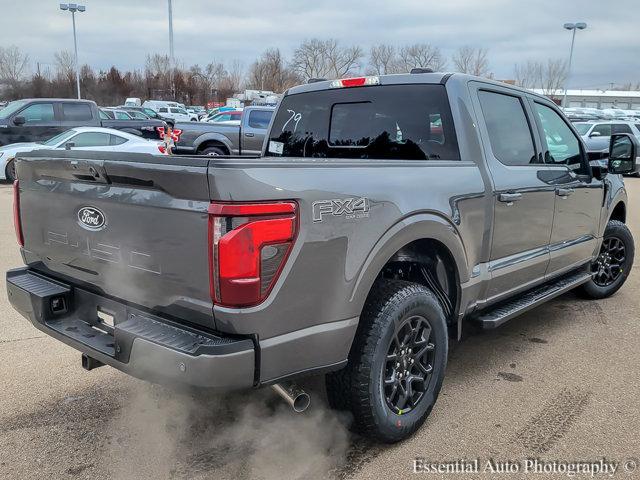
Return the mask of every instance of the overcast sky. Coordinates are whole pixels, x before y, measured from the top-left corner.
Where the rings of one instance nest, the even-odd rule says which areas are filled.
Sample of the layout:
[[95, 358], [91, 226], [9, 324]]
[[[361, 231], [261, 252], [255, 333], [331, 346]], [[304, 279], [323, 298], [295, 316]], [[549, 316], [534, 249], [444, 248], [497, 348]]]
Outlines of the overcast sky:
[[[213, 59], [224, 60], [240, 59], [246, 67], [266, 48], [277, 47], [289, 57], [298, 43], [310, 37], [336, 38], [343, 44], [359, 44], [366, 49], [376, 43], [406, 44], [423, 42], [437, 45], [448, 58], [459, 47], [466, 44], [488, 48], [491, 71], [500, 79], [513, 78], [513, 65], [518, 62], [569, 57], [570, 33], [562, 28], [563, 22], [586, 21], [589, 29], [577, 33], [570, 86], [577, 88], [605, 87], [610, 83], [640, 82], [640, 28], [638, 20], [640, 0], [436, 0], [225, 0], [173, 0], [175, 49], [176, 57], [186, 65], [197, 63], [204, 66]], [[89, 64], [98, 69], [115, 65], [120, 68], [143, 68], [147, 53], [168, 53], [168, 17], [166, 0], [85, 0], [87, 11], [77, 16], [80, 62]], [[60, 11], [57, 0], [0, 0], [0, 45], [15, 44], [28, 53], [32, 61], [53, 64], [55, 51], [73, 48], [70, 14]]]

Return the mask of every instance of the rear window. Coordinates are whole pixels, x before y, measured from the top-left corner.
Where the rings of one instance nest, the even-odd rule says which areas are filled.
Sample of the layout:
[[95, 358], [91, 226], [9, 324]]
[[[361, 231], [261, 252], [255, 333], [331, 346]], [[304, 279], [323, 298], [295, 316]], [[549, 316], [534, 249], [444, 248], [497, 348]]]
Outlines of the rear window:
[[390, 85], [368, 87], [335, 89], [290, 95], [283, 99], [273, 124], [267, 150], [268, 156], [301, 157], [424, 160], [459, 160], [460, 156], [450, 109], [444, 85]]
[[259, 129], [267, 129], [274, 111], [268, 110], [255, 110], [250, 112], [248, 121], [249, 127]]

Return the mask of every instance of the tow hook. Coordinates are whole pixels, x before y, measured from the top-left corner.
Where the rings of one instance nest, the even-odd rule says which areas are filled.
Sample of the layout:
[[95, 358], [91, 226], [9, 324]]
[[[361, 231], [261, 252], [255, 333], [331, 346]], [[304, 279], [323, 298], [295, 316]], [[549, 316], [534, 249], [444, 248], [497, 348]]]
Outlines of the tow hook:
[[292, 408], [297, 413], [302, 413], [310, 406], [310, 397], [304, 390], [294, 383], [290, 382], [272, 385], [273, 390], [285, 400]]

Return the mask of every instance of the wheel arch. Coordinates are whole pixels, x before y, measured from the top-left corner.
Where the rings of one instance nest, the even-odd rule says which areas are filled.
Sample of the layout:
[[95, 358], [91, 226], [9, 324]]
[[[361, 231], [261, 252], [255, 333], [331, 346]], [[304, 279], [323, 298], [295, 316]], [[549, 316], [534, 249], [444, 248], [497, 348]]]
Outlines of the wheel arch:
[[609, 220], [617, 220], [623, 223], [626, 223], [626, 205], [623, 200], [619, 200], [613, 209], [609, 217]]
[[[450, 300], [451, 306], [448, 316], [452, 326], [458, 323], [461, 295], [461, 286], [469, 277], [469, 272], [465, 249], [459, 233], [453, 224], [446, 219], [436, 214], [421, 214], [406, 218], [387, 231], [383, 237], [377, 242], [367, 259], [353, 291], [352, 300], [360, 313], [363, 309], [368, 296], [378, 279], [389, 274], [396, 275], [408, 273], [397, 271], [405, 265], [424, 266], [438, 279], [444, 274], [448, 277], [447, 292], [433, 292], [437, 293], [446, 293]], [[431, 280], [419, 277], [420, 269], [413, 267], [409, 279], [427, 285], [432, 289]]]
[[194, 150], [199, 153], [206, 148], [215, 146], [223, 148], [230, 154], [232, 150], [232, 147], [228, 138], [223, 135], [217, 134], [204, 134], [197, 138], [194, 143]]

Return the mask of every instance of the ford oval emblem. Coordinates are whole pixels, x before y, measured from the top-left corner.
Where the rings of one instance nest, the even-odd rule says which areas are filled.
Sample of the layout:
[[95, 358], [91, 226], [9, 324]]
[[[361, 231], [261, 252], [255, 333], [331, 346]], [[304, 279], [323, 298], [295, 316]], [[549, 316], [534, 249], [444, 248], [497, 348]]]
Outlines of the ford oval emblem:
[[77, 216], [79, 224], [84, 228], [89, 230], [96, 231], [101, 229], [105, 226], [106, 218], [103, 212], [98, 209], [94, 207], [86, 206], [78, 210]]

